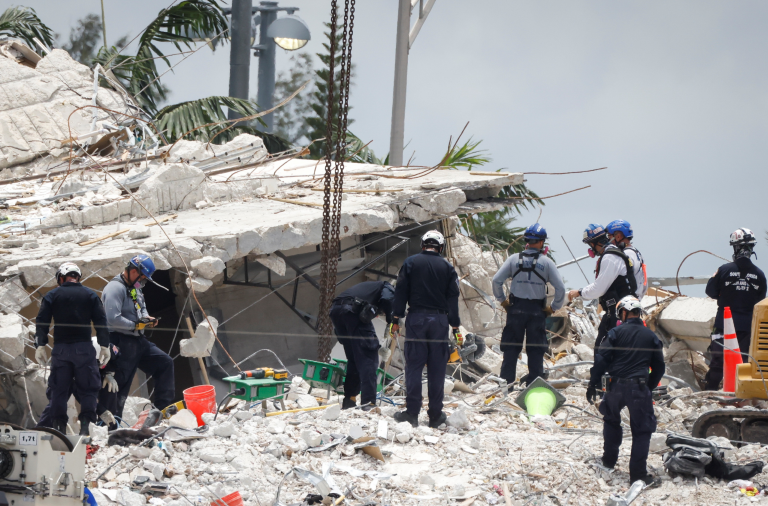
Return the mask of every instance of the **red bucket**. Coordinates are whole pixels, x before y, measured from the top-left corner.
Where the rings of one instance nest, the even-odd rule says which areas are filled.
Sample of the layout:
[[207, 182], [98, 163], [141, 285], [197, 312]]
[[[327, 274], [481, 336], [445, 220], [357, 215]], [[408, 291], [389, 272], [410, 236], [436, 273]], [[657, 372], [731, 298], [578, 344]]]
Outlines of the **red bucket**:
[[183, 391], [184, 400], [187, 408], [195, 414], [199, 426], [205, 425], [202, 419], [202, 414], [207, 413], [216, 413], [216, 400], [215, 387], [211, 385], [203, 385], [189, 388]]
[[223, 497], [222, 499], [211, 502], [211, 506], [243, 506], [243, 500], [238, 490], [233, 493]]

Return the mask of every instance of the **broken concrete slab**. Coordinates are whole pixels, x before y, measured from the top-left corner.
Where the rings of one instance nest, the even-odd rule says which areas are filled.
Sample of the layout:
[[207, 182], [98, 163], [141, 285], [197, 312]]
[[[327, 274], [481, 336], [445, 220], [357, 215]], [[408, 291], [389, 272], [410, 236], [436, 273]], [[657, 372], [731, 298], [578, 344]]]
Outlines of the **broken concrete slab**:
[[195, 331], [194, 337], [189, 339], [184, 339], [180, 341], [180, 352], [182, 356], [189, 357], [196, 357], [200, 358], [210, 356], [214, 344], [216, 339], [216, 332], [218, 329], [218, 322], [214, 317], [209, 316], [203, 322], [199, 324]]
[[218, 257], [210, 256], [206, 256], [199, 259], [192, 260], [191, 265], [198, 275], [207, 280], [211, 280], [225, 269], [224, 261]]
[[12, 363], [15, 359], [24, 353], [24, 339], [27, 335], [22, 319], [19, 315], [15, 314], [6, 315], [0, 314], [0, 361], [8, 364]]

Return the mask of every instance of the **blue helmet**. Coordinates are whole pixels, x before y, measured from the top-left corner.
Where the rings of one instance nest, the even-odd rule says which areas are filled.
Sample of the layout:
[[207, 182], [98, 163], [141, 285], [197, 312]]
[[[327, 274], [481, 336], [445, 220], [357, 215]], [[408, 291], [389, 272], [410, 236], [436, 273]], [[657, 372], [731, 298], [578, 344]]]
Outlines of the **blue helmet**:
[[535, 241], [537, 242], [541, 240], [546, 240], [547, 236], [547, 232], [539, 223], [535, 223], [527, 228], [524, 233], [524, 239], [529, 240]]
[[583, 243], [590, 244], [596, 242], [602, 244], [604, 244], [608, 242], [606, 235], [606, 229], [602, 225], [598, 224], [591, 224], [584, 230], [583, 237]]
[[150, 279], [156, 270], [156, 268], [151, 258], [147, 255], [143, 254], [140, 254], [130, 259], [129, 265], [134, 267], [143, 275]]
[[613, 235], [617, 232], [621, 232], [626, 238], [633, 238], [633, 231], [630, 223], [624, 220], [614, 220], [607, 225], [606, 230], [608, 234]]

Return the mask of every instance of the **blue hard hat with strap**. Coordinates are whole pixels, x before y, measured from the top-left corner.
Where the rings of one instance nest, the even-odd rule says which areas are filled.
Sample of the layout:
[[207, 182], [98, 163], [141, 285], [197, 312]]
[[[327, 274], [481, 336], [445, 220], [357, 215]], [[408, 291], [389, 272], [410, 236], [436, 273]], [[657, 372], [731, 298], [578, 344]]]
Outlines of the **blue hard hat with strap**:
[[148, 255], [140, 254], [130, 259], [130, 264], [137, 268], [140, 273], [150, 279], [156, 270], [154, 263]]
[[546, 240], [547, 236], [547, 232], [539, 223], [535, 223], [535, 224], [528, 226], [523, 235], [526, 240], [539, 242], [538, 241]]
[[613, 235], [617, 232], [621, 232], [626, 238], [633, 238], [633, 231], [630, 223], [624, 220], [614, 220], [607, 225], [606, 230], [608, 234]]
[[602, 225], [598, 224], [589, 224], [587, 228], [584, 230], [583, 239], [583, 243], [587, 244], [591, 244], [595, 242], [602, 244], [607, 243], [606, 230]]

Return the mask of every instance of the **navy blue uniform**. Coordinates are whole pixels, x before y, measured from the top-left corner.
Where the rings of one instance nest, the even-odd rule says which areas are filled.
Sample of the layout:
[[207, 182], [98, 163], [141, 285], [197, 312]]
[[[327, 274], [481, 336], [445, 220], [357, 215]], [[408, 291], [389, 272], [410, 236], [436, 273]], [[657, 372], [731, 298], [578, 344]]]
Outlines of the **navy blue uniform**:
[[610, 383], [599, 409], [604, 418], [604, 445], [603, 464], [608, 467], [614, 467], [619, 455], [619, 449], [622, 442], [621, 411], [625, 406], [629, 409], [632, 444], [629, 466], [631, 482], [648, 475], [646, 466], [651, 435], [656, 429], [656, 418], [654, 414], [651, 390], [659, 383], [665, 371], [665, 367], [662, 344], [654, 333], [644, 325], [640, 318], [630, 318], [624, 323], [609, 331], [595, 355], [595, 362], [591, 372], [590, 384], [599, 389], [603, 373], [608, 372], [611, 378]]
[[706, 376], [706, 390], [718, 390], [723, 376], [723, 312], [725, 307], [730, 307], [732, 315], [740, 350], [742, 350], [744, 364], [749, 360], [747, 354], [750, 350], [752, 314], [754, 305], [766, 298], [766, 277], [762, 270], [753, 264], [749, 257], [740, 257], [734, 262], [722, 265], [708, 282], [706, 288], [706, 295], [718, 301], [718, 309], [714, 325], [712, 339], [709, 349], [711, 357], [709, 370]]
[[436, 252], [423, 251], [406, 259], [399, 272], [395, 293], [394, 316], [401, 317], [405, 314], [406, 303], [410, 306], [406, 323], [405, 348], [406, 412], [412, 416], [418, 416], [422, 402], [422, 369], [427, 365], [429, 406], [428, 413], [430, 420], [435, 420], [442, 415], [445, 374], [449, 353], [449, 325], [457, 328], [460, 324], [458, 309], [459, 286], [457, 274], [453, 266]]
[[334, 299], [330, 312], [330, 316], [339, 342], [344, 348], [348, 360], [344, 386], [345, 399], [349, 399], [361, 393], [361, 405], [372, 404], [376, 402], [376, 377], [379, 360], [378, 351], [380, 345], [372, 322], [361, 321], [360, 313], [365, 303], [370, 303], [385, 315], [388, 324], [392, 321], [392, 306], [394, 299], [394, 289], [391, 284], [385, 281], [367, 281], [356, 285], [345, 291]]
[[55, 321], [54, 332], [54, 344], [51, 356], [51, 367], [46, 394], [50, 402], [40, 419], [39, 426], [60, 427], [67, 423], [67, 402], [72, 392], [77, 392], [77, 399], [80, 404], [81, 410], [79, 417], [82, 426], [97, 421], [96, 408], [98, 394], [101, 387], [101, 381], [96, 353], [91, 340], [91, 322], [95, 327], [99, 345], [107, 347], [109, 343], [106, 318], [103, 306], [97, 294], [92, 290], [74, 282], [67, 282], [49, 292], [43, 297], [36, 320], [36, 346], [48, 345], [48, 334], [51, 322]]

